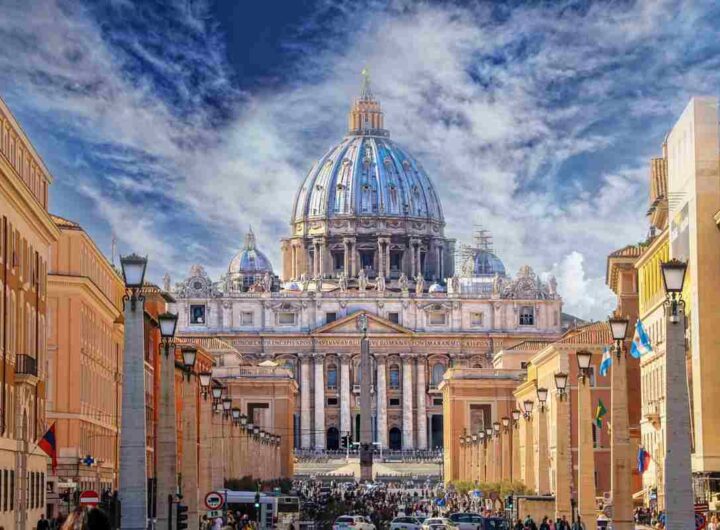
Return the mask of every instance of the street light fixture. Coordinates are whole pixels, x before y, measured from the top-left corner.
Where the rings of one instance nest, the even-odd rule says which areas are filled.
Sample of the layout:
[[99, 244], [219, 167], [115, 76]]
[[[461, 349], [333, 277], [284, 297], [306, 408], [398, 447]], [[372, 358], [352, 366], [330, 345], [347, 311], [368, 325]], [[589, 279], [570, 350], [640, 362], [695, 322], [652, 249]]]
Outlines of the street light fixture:
[[160, 329], [162, 339], [169, 341], [173, 339], [175, 335], [177, 326], [178, 315], [170, 312], [165, 312], [157, 316]]
[[239, 408], [235, 407], [233, 408], [232, 409], [232, 416], [233, 424], [237, 426], [240, 422], [241, 411]]
[[545, 405], [547, 400], [548, 394], [548, 389], [544, 387], [539, 387], [541, 388], [537, 388], [537, 396], [539, 404], [540, 411], [543, 412], [545, 411]]
[[665, 303], [669, 310], [670, 322], [675, 323], [679, 322], [678, 309], [684, 309], [684, 302], [682, 299], [682, 294], [687, 267], [687, 263], [677, 259], [673, 259], [667, 262], [661, 262], [661, 268], [667, 299]]
[[498, 437], [500, 432], [501, 426], [500, 422], [497, 422], [497, 421], [493, 423], [493, 430], [496, 437]]
[[592, 356], [592, 352], [585, 350], [581, 350], [576, 352], [576, 356], [578, 367], [580, 372], [579, 376], [584, 385], [586, 383], [586, 379], [589, 377]]
[[615, 315], [608, 318], [608, 322], [611, 329], [611, 333], [614, 341], [615, 341], [615, 351], [618, 361], [620, 361], [622, 349], [622, 345], [627, 335], [627, 331], [629, 323], [629, 319]]
[[486, 435], [484, 431], [480, 430], [478, 433], [478, 436], [481, 443], [485, 444], [486, 442]]
[[183, 346], [182, 349], [183, 366], [188, 380], [189, 382], [196, 361], [197, 355], [197, 348], [190, 346]]
[[513, 425], [517, 430], [518, 426], [519, 420], [522, 414], [522, 412], [518, 409], [514, 409], [513, 411], [512, 409], [512, 415]]
[[226, 418], [230, 416], [231, 412], [232, 405], [232, 401], [230, 398], [226, 397], [222, 399], [222, 404], [223, 416]]
[[567, 394], [568, 374], [564, 372], [558, 372], [554, 374], [554, 378], [559, 400], [562, 401], [567, 398]]
[[220, 383], [216, 383], [212, 388], [212, 393], [213, 403], [217, 405], [220, 401], [222, 396], [223, 390], [223, 388]]
[[200, 383], [202, 396], [204, 400], [207, 400], [208, 395], [209, 391], [209, 387], [211, 382], [212, 374], [211, 372], [202, 372], [198, 374]]
[[493, 429], [490, 427], [489, 427], [485, 429], [486, 439], [491, 439], [493, 435]]
[[511, 421], [509, 417], [506, 416], [501, 418], [501, 420], [503, 427], [503, 432], [506, 433], [509, 431], [509, 428]]
[[134, 311], [136, 302], [138, 299], [138, 292], [142, 289], [147, 265], [147, 257], [143, 257], [134, 253], [128, 256], [120, 257], [122, 273], [126, 289], [130, 289], [131, 293], [129, 298], [131, 302], [131, 307]]
[[525, 400], [523, 403], [524, 415], [523, 413], [524, 418], [528, 421], [531, 419], [534, 406], [534, 401], [530, 400]]

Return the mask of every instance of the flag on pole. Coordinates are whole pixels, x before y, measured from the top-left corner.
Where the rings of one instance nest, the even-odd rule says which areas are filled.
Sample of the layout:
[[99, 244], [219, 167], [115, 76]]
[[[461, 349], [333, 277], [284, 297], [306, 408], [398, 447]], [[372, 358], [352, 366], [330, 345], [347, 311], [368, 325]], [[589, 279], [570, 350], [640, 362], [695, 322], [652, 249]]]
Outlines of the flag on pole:
[[602, 401], [603, 400], [599, 400], [595, 416], [595, 424], [596, 424], [598, 428], [602, 428], [602, 417], [607, 414], [607, 410]]
[[612, 358], [610, 354], [609, 347], [606, 346], [604, 349], [600, 366], [600, 375], [604, 377], [607, 376], [608, 371], [612, 363]]
[[642, 474], [648, 469], [650, 463], [651, 457], [650, 453], [641, 446], [638, 451], [637, 460], [638, 471]]
[[37, 444], [39, 448], [45, 452], [51, 459], [53, 473], [55, 472], [57, 465], [57, 453], [56, 446], [55, 423], [53, 423]]
[[631, 348], [631, 355], [635, 358], [640, 358], [641, 356], [652, 352], [651, 342], [646, 330], [641, 320], [637, 319], [635, 328], [635, 332]]

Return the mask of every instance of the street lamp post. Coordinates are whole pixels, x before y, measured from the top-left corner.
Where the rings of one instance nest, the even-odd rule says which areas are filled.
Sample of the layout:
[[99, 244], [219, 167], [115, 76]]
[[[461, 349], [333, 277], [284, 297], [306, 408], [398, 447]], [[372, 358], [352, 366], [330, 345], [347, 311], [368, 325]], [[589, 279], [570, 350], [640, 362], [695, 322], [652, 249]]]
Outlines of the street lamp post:
[[534, 405], [534, 401], [529, 399], [522, 402], [525, 432], [524, 440], [525, 446], [524, 461], [525, 475], [524, 479], [525, 485], [533, 491], [537, 492], [534, 464], [534, 440], [532, 416]]
[[188, 519], [191, 523], [190, 529], [197, 528], [198, 514], [198, 499], [199, 495], [198, 482], [198, 448], [197, 403], [198, 397], [197, 392], [198, 380], [192, 376], [197, 358], [197, 349], [192, 346], [181, 346], [182, 367], [186, 376], [184, 381], [182, 407], [183, 415], [182, 487], [183, 499], [188, 508]]
[[502, 428], [502, 476], [503, 480], [511, 480], [512, 476], [512, 433], [510, 430], [511, 419], [505, 416], [501, 418]]
[[121, 529], [126, 530], [144, 530], [147, 526], [147, 495], [146, 416], [144, 362], [144, 297], [141, 293], [147, 264], [147, 258], [133, 254], [120, 259], [126, 292], [124, 299], [124, 345], [123, 368], [122, 410], [120, 441], [120, 461], [119, 494], [122, 508]]
[[519, 421], [523, 413], [517, 408], [512, 410], [511, 414], [512, 418], [512, 449], [511, 480], [515, 481], [521, 479], [520, 452], [519, 429]]
[[666, 528], [683, 530], [695, 528], [692, 484], [689, 401], [687, 382], [685, 333], [686, 325], [685, 305], [682, 295], [687, 263], [675, 259], [660, 264], [666, 293], [665, 310], [666, 325], [665, 380], [666, 425], [666, 447], [664, 464], [664, 475]]
[[496, 421], [492, 424], [493, 433], [494, 465], [494, 473], [495, 481], [498, 482], [502, 480], [502, 467], [501, 426], [500, 422]]
[[633, 506], [631, 486], [632, 482], [632, 456], [629, 435], [628, 396], [627, 395], [627, 366], [625, 358], [623, 345], [627, 335], [629, 319], [614, 315], [608, 321], [614, 343], [616, 358], [611, 367], [611, 417], [612, 421], [611, 438], [611, 459], [612, 463], [611, 484], [613, 511], [613, 528], [617, 530], [634, 530]]
[[550, 490], [548, 449], [546, 404], [549, 392], [547, 388], [543, 387], [538, 387], [536, 391], [538, 402], [538, 412], [536, 425], [537, 435], [537, 454], [535, 463], [538, 491], [541, 495], [548, 494]]
[[[166, 312], [157, 316], [160, 330], [163, 356], [160, 357], [160, 399], [158, 415], [158, 424], [157, 455], [156, 459], [157, 467], [155, 474], [157, 478], [157, 499], [163, 500], [177, 493], [177, 435], [175, 385], [175, 346], [174, 339], [176, 331], [178, 318], [177, 314]], [[162, 529], [171, 527], [170, 503], [158, 502], [156, 527]]]
[[487, 482], [486, 450], [487, 448], [486, 446], [487, 442], [485, 433], [481, 428], [478, 432], [479, 444], [479, 481], [482, 483]]
[[591, 368], [592, 352], [582, 350], [575, 353], [579, 369], [578, 386], [578, 514], [588, 530], [595, 530], [597, 525], [595, 509], [595, 473], [594, 450], [592, 436], [591, 392], [588, 380]]
[[568, 520], [572, 520], [572, 461], [570, 449], [570, 410], [567, 387], [568, 383], [568, 374], [564, 372], [556, 372], [554, 378], [557, 398], [553, 407], [555, 412], [554, 425], [556, 436], [555, 487], [555, 518], [560, 519], [564, 516]]

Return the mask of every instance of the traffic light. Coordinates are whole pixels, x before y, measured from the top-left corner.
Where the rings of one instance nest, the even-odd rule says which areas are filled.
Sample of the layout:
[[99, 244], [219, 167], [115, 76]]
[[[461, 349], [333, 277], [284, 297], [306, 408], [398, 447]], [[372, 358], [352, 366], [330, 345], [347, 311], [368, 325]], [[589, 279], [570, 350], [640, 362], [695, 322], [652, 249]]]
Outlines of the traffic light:
[[255, 503], [254, 505], [256, 509], [259, 509], [260, 507], [260, 493], [258, 492], [256, 492], [255, 497]]
[[188, 516], [188, 507], [185, 505], [178, 502], [176, 505], [176, 526], [177, 530], [183, 530], [188, 528], [188, 522], [187, 524]]
[[513, 497], [512, 495], [508, 495], [506, 499], [506, 509], [512, 509], [513, 507]]
[[343, 435], [341, 438], [341, 448], [346, 449], [348, 445], [348, 442], [347, 435]]

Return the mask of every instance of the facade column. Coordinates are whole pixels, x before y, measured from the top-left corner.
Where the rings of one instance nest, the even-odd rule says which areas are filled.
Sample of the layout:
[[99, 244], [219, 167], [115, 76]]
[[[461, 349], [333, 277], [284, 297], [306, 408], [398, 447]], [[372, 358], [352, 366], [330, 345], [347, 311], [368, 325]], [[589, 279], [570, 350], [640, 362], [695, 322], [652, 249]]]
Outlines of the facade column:
[[595, 471], [594, 452], [592, 436], [592, 430], [591, 391], [589, 381], [581, 379], [578, 385], [578, 504], [578, 512], [588, 530], [596, 530], [596, 512], [595, 497], [596, 493], [595, 482]]
[[350, 381], [350, 372], [349, 368], [350, 362], [350, 356], [347, 354], [340, 354], [340, 435], [343, 436], [351, 434], [350, 400], [352, 391]]
[[502, 480], [502, 433], [500, 432], [493, 435], [494, 447], [494, 482], [498, 482]]
[[319, 263], [319, 271], [320, 275], [324, 277], [328, 270], [328, 255], [327, 242], [323, 237], [319, 243], [320, 254]]
[[544, 406], [538, 406], [537, 411], [537, 418], [536, 433], [537, 442], [535, 445], [536, 452], [535, 465], [535, 472], [537, 483], [537, 488], [538, 494], [543, 495], [550, 493], [549, 480], [549, 464], [547, 434], [547, 414]]
[[376, 391], [377, 401], [376, 409], [377, 413], [377, 440], [383, 449], [388, 449], [387, 407], [386, 359], [386, 355], [376, 355], [377, 373], [376, 377], [377, 389]]
[[524, 473], [525, 471], [524, 484], [534, 492], [537, 492], [534, 470], [534, 441], [532, 417], [527, 417], [523, 423], [525, 432], [524, 441]]
[[569, 522], [572, 517], [572, 507], [571, 502], [573, 477], [570, 447], [571, 426], [570, 421], [569, 396], [561, 400], [559, 395], [555, 389], [555, 397], [553, 409], [556, 446], [555, 471], [555, 496], [556, 502], [555, 519], [565, 516]]
[[416, 266], [416, 240], [411, 239], [409, 245], [411, 266], [410, 269], [410, 277], [413, 278], [417, 275]]
[[377, 243], [378, 253], [378, 257], [377, 261], [378, 265], [377, 270], [377, 276], [384, 275], [384, 264], [383, 239], [378, 237]]
[[197, 376], [191, 375], [189, 380], [185, 378], [183, 392], [182, 408], [183, 418], [182, 484], [183, 500], [188, 508], [188, 530], [197, 530], [199, 521], [198, 514], [198, 479], [197, 440], [198, 436], [197, 425], [197, 391], [198, 381]]
[[[663, 470], [665, 491], [664, 493], [667, 518], [666, 527], [670, 529], [692, 528], [694, 517], [694, 501], [692, 488], [691, 463], [689, 400], [687, 384], [686, 349], [685, 339], [686, 317], [683, 308], [678, 308], [677, 320], [673, 321], [669, 314], [665, 316], [666, 341], [665, 370], [666, 428], [665, 458]], [[671, 312], [669, 307], [666, 312]]]
[[469, 447], [470, 457], [470, 471], [468, 479], [471, 481], [477, 481], [477, 472], [478, 466], [476, 444], [477, 446], [477, 442], [472, 440], [472, 434], [471, 436], [471, 442]]
[[495, 473], [495, 464], [494, 460], [495, 450], [495, 438], [492, 434], [489, 439], [486, 435], [487, 442], [486, 451], [486, 478], [487, 482], [491, 483], [496, 481]]
[[351, 251], [351, 247], [349, 238], [344, 238], [343, 241], [344, 254], [343, 257], [343, 271], [346, 277], [351, 277], [352, 273], [350, 269], [351, 255], [350, 257]]
[[300, 408], [301, 420], [301, 448], [306, 449], [311, 448], [312, 438], [311, 439], [310, 392], [310, 358], [308, 354], [300, 354], [300, 395], [301, 404]]
[[385, 275], [388, 280], [389, 280], [390, 276], [391, 263], [390, 256], [390, 237], [385, 240], [386, 241], [385, 258]]
[[307, 276], [311, 278], [315, 276], [315, 257], [316, 259], [315, 244], [313, 243], [307, 247], [306, 252], [306, 266]]
[[462, 481], [466, 480], [465, 470], [466, 454], [466, 448], [464, 439], [464, 435], [460, 437], [459, 448], [459, 453], [458, 480]]
[[402, 419], [402, 426], [403, 450], [414, 449], [413, 439], [414, 441], [413, 424], [413, 387], [412, 383], [413, 357], [409, 354], [402, 354], [402, 367], [403, 375], [402, 398], [403, 402]]
[[314, 424], [315, 440], [315, 449], [325, 449], [326, 444], [325, 429], [325, 395], [324, 372], [324, 354], [315, 354], [314, 358], [315, 362], [314, 367], [314, 412], [315, 420]]
[[427, 438], [427, 424], [426, 401], [427, 392], [426, 385], [426, 360], [423, 356], [418, 356], [417, 363], [417, 386], [416, 390], [417, 394], [417, 440], [416, 449], [424, 450], [428, 448]]

